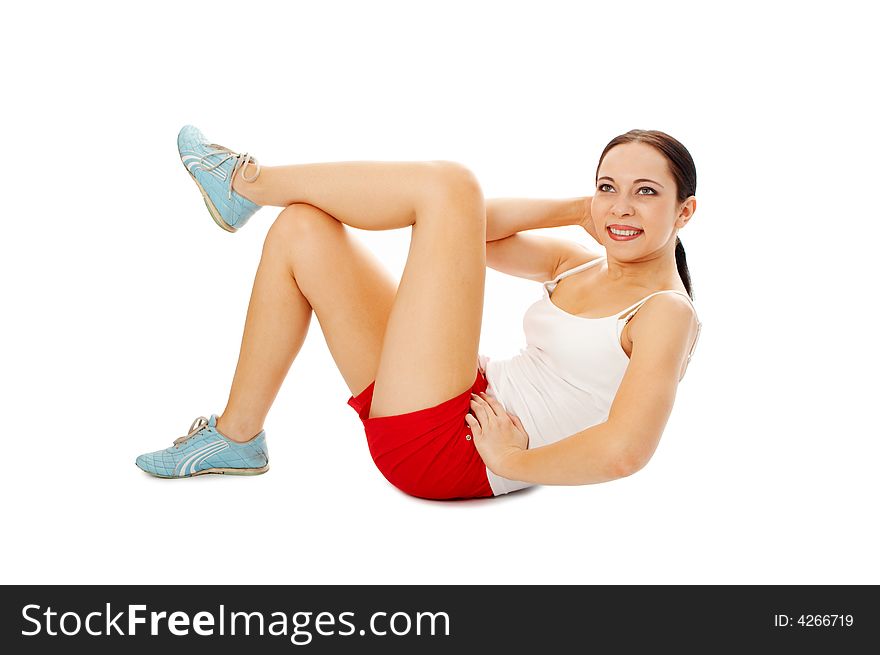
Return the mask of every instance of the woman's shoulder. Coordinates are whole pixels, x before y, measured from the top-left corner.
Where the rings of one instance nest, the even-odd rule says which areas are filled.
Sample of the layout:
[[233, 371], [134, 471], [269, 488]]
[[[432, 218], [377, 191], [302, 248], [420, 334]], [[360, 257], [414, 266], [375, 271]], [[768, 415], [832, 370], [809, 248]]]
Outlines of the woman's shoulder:
[[652, 317], [656, 320], [667, 321], [675, 321], [677, 318], [680, 323], [684, 318], [692, 319], [698, 321], [695, 306], [684, 289], [662, 289], [649, 294], [642, 302], [638, 312], [644, 316]]
[[651, 343], [659, 350], [679, 349], [686, 357], [684, 366], [681, 372], [681, 378], [695, 349], [702, 325], [697, 315], [696, 310], [686, 292], [674, 293], [672, 288], [653, 293], [639, 308], [629, 323], [629, 338], [633, 344], [641, 339]]

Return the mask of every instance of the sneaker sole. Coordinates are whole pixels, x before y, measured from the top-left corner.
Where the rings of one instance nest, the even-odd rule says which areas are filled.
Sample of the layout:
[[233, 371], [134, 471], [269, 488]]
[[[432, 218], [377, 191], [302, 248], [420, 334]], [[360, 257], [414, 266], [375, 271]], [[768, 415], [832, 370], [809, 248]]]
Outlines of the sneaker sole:
[[251, 468], [247, 469], [239, 468], [214, 468], [203, 470], [187, 476], [167, 476], [161, 475], [147, 471], [143, 471], [153, 476], [164, 479], [183, 479], [201, 475], [214, 474], [251, 476], [263, 474], [269, 469], [269, 464], [260, 468]]
[[237, 232], [237, 228], [229, 225], [222, 219], [219, 213], [202, 186], [188, 168], [183, 164], [185, 169], [198, 188], [202, 196], [206, 206], [212, 218], [219, 227], [228, 232], [233, 233]]

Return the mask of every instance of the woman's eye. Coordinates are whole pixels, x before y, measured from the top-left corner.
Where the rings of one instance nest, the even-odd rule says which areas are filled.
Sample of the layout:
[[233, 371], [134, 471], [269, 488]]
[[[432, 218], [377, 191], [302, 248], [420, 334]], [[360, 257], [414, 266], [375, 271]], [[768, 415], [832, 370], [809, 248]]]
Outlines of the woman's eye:
[[[637, 195], [656, 195], [657, 191], [650, 187], [640, 187], [638, 191]], [[606, 187], [608, 188], [607, 190], [611, 190], [611, 185], [605, 183], [598, 185], [597, 190], [601, 192], [606, 191]], [[641, 193], [646, 190], [651, 193]]]

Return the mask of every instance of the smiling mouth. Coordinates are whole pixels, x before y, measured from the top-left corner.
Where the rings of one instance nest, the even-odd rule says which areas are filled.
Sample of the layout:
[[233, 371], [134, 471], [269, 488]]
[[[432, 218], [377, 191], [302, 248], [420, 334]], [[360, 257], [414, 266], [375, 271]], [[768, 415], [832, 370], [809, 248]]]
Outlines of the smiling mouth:
[[607, 231], [613, 240], [621, 241], [635, 239], [643, 233], [643, 230], [636, 228], [625, 228], [608, 226]]

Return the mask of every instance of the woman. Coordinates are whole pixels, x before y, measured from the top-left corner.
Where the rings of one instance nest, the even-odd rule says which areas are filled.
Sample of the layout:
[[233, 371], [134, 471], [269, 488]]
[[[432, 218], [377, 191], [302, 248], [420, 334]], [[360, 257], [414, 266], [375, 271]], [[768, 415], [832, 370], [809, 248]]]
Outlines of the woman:
[[[352, 394], [348, 402], [362, 420], [372, 458], [388, 480], [407, 494], [431, 499], [489, 497], [536, 484], [586, 485], [629, 475], [644, 466], [656, 448], [699, 333], [684, 253], [677, 235], [695, 212], [696, 173], [691, 156], [681, 144], [662, 132], [633, 130], [612, 140], [600, 156], [594, 196], [561, 201], [504, 199], [486, 201], [471, 171], [454, 162], [344, 162], [261, 167], [254, 157], [210, 143], [194, 126], [184, 126], [177, 139], [180, 155], [218, 226], [234, 233], [263, 205], [286, 207], [268, 231], [248, 310], [240, 356], [223, 415], [199, 418], [170, 448], [138, 457], [137, 466], [159, 477], [188, 477], [208, 473], [260, 474], [269, 468], [263, 421], [305, 337], [312, 311], [317, 315], [329, 349]], [[544, 296], [527, 310], [524, 321], [528, 346], [512, 359], [492, 360], [478, 353], [486, 266], [544, 284]], [[399, 287], [344, 225], [373, 231], [412, 226], [411, 246]], [[603, 257], [567, 240], [520, 233], [530, 229], [577, 224], [583, 226], [607, 251]]]

